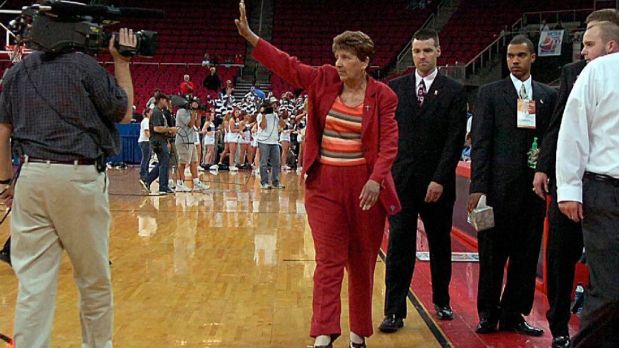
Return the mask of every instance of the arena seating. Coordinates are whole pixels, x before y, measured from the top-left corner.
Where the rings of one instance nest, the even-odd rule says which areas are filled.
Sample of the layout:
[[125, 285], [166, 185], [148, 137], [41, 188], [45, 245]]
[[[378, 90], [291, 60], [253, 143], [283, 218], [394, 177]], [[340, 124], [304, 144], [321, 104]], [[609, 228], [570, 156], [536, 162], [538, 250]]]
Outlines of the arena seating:
[[[362, 0], [344, 0], [336, 2], [303, 0], [297, 1], [281, 1], [275, 1], [273, 31], [273, 43], [290, 54], [296, 56], [305, 63], [317, 66], [324, 64], [333, 64], [333, 55], [331, 49], [333, 37], [346, 30], [361, 30], [370, 36], [376, 44], [376, 55], [371, 65], [383, 68], [394, 59], [416, 30], [421, 26], [431, 13], [432, 5], [425, 9], [411, 9], [407, 8], [408, 1], [400, 0], [385, 2]], [[277, 77], [272, 77], [271, 83], [276, 96], [287, 90], [292, 90], [291, 86]]]
[[440, 33], [441, 46], [443, 50], [443, 54], [439, 61], [439, 65], [462, 63], [466, 64], [495, 40], [503, 29], [510, 28], [521, 17], [524, 12], [532, 12], [563, 9], [580, 9], [593, 7], [592, 1], [563, 0], [559, 1], [543, 1], [525, 0], [516, 2], [504, 0], [491, 1], [477, 0], [464, 0]]

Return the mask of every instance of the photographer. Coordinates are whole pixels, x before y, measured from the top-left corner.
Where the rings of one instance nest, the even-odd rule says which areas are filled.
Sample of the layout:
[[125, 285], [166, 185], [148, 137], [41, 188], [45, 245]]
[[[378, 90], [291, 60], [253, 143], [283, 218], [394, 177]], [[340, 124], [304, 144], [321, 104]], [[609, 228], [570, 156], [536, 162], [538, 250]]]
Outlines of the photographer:
[[164, 194], [173, 193], [168, 185], [170, 158], [170, 149], [168, 146], [168, 137], [176, 133], [176, 127], [168, 125], [170, 121], [164, 116], [164, 111], [168, 106], [168, 97], [164, 94], [160, 93], [155, 96], [155, 102], [153, 111], [149, 120], [150, 137], [149, 138], [151, 149], [157, 156], [158, 161], [156, 166], [149, 172], [145, 180], [140, 179], [140, 182], [146, 191], [150, 192], [150, 185], [159, 177], [159, 193]]
[[185, 168], [188, 163], [193, 180], [193, 190], [205, 190], [209, 187], [200, 182], [197, 169], [198, 161], [198, 156], [197, 149], [195, 142], [197, 135], [195, 126], [199, 124], [198, 101], [192, 100], [190, 104], [185, 106], [192, 108], [190, 110], [185, 107], [179, 108], [176, 115], [177, 132], [175, 141], [179, 167], [178, 174], [179, 176], [176, 187], [176, 192], [188, 192], [192, 190], [185, 185]]
[[[110, 224], [108, 188], [104, 159], [120, 150], [120, 139], [113, 123], [128, 123], [132, 117], [133, 88], [129, 67], [130, 59], [120, 54], [119, 50], [136, 47], [136, 37], [131, 30], [123, 28], [119, 34], [119, 49], [114, 48], [114, 37], [110, 40], [108, 48], [114, 60], [116, 80], [93, 58], [81, 52], [71, 51], [54, 55], [40, 51], [33, 52], [9, 71], [4, 81], [0, 104], [0, 199], [13, 210], [11, 222], [11, 261], [20, 286], [16, 305], [14, 334], [15, 346], [32, 348], [49, 347], [55, 305], [57, 280], [63, 249], [66, 249], [73, 267], [74, 276], [80, 295], [80, 315], [82, 326], [82, 347], [112, 347], [112, 291], [108, 251], [108, 235]], [[12, 181], [11, 143], [21, 156], [21, 170]]]
[[[286, 188], [280, 182], [279, 178], [280, 170], [280, 152], [278, 142], [279, 136], [278, 132], [279, 122], [279, 118], [275, 110], [277, 106], [277, 98], [271, 97], [264, 103], [264, 112], [259, 114], [257, 118], [258, 128], [257, 140], [260, 153], [260, 166], [261, 188], [264, 189], [276, 188], [281, 189]], [[269, 185], [268, 174], [268, 167], [269, 163], [271, 168], [271, 185]]]

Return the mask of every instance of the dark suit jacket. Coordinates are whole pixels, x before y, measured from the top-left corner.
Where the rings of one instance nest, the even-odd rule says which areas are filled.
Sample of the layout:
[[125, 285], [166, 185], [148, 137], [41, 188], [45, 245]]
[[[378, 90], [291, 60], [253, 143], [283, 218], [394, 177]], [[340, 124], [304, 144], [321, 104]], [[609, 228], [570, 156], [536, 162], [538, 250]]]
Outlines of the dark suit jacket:
[[415, 185], [418, 191], [425, 191], [430, 181], [434, 181], [444, 186], [444, 194], [455, 196], [455, 170], [463, 148], [467, 117], [466, 110], [466, 95], [463, 86], [451, 78], [438, 74], [428, 92], [423, 104], [420, 108], [417, 103], [416, 83], [415, 72], [412, 73], [390, 81], [389, 85], [398, 95], [399, 102], [395, 116], [398, 123], [399, 136], [398, 149], [398, 154], [392, 170], [398, 193], [402, 194], [408, 185]]
[[472, 146], [471, 167], [472, 171], [470, 193], [483, 193], [487, 196], [489, 205], [493, 206], [497, 215], [506, 216], [518, 212], [530, 195], [534, 173], [528, 166], [528, 153], [531, 147], [534, 137], [538, 137], [538, 143], [543, 142], [544, 134], [548, 127], [557, 99], [557, 92], [550, 87], [536, 81], [532, 81], [533, 98], [536, 102], [536, 129], [517, 129], [517, 115], [516, 111], [517, 93], [510, 77], [480, 87], [472, 123]]
[[580, 61], [568, 64], [563, 67], [560, 80], [560, 89], [557, 104], [540, 149], [540, 157], [538, 161], [537, 170], [546, 174], [554, 181], [555, 174], [556, 156], [558, 135], [567, 100], [570, 93], [578, 76], [582, 71], [586, 65], [586, 61]]
[[[324, 65], [318, 68], [303, 64], [296, 58], [292, 57], [278, 49], [266, 41], [261, 39], [256, 46], [252, 54], [256, 60], [263, 64], [270, 70], [294, 86], [306, 89], [309, 98], [308, 119], [306, 130], [303, 164], [303, 170], [311, 177], [313, 168], [320, 158], [320, 147], [327, 114], [337, 97], [342, 92], [343, 86], [336, 69], [333, 65]], [[394, 116], [398, 100], [394, 92], [386, 85], [369, 77], [367, 84], [362, 125], [362, 139], [363, 155], [366, 160], [371, 179], [381, 184], [383, 188], [380, 194], [380, 200], [389, 216], [395, 214], [400, 211], [400, 205], [391, 173], [391, 168], [397, 153], [397, 141], [398, 136], [397, 125]]]

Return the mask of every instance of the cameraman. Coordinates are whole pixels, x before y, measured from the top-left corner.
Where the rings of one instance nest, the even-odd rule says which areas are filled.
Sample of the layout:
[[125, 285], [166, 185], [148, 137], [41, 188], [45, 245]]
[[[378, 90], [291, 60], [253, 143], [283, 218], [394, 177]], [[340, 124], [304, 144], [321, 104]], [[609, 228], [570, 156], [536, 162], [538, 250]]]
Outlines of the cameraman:
[[150, 185], [159, 177], [159, 194], [165, 194], [173, 193], [169, 186], [169, 172], [171, 151], [175, 151], [175, 149], [170, 149], [168, 145], [170, 137], [176, 132], [176, 128], [169, 124], [173, 121], [164, 116], [164, 112], [169, 104], [168, 96], [162, 93], [155, 95], [154, 107], [149, 122], [149, 131], [150, 135], [149, 140], [152, 151], [157, 155], [157, 164], [147, 175], [145, 180], [140, 179], [140, 183], [147, 192], [150, 193]]
[[[277, 104], [277, 99], [271, 96], [263, 105], [264, 109], [263, 112], [258, 114], [257, 119], [258, 128], [257, 139], [260, 156], [260, 166], [261, 188], [266, 189], [274, 188], [283, 189], [284, 185], [281, 184], [279, 179], [280, 169], [280, 151], [278, 142], [279, 138], [278, 130], [280, 123], [278, 115], [275, 111]], [[268, 170], [269, 164], [271, 168], [271, 185], [269, 185]]]
[[[199, 119], [200, 115], [198, 111], [199, 105], [197, 101], [193, 100], [184, 107], [182, 106], [178, 109], [176, 117], [177, 132], [175, 141], [179, 168], [178, 173], [179, 177], [176, 186], [176, 192], [188, 192], [192, 190], [185, 185], [185, 168], [188, 163], [193, 180], [193, 190], [205, 190], [209, 187], [200, 182], [197, 169], [198, 161], [198, 155], [195, 141], [198, 135], [195, 126], [199, 124]], [[187, 107], [191, 107], [190, 111]]]
[[[14, 338], [16, 346], [32, 348], [49, 347], [56, 295], [57, 278], [62, 256], [62, 250], [66, 249], [74, 270], [74, 276], [80, 295], [80, 315], [82, 326], [82, 347], [112, 347], [112, 291], [108, 251], [108, 236], [110, 224], [108, 193], [108, 181], [105, 171], [105, 158], [118, 152], [120, 148], [120, 139], [114, 125], [118, 122], [127, 123], [132, 119], [133, 87], [129, 67], [130, 59], [119, 54], [112, 39], [108, 45], [115, 64], [115, 79], [91, 57], [83, 53], [74, 51], [53, 55], [38, 51], [34, 52], [10, 69], [4, 81], [0, 104], [0, 197], [8, 207], [13, 203], [11, 259], [20, 286], [15, 311]], [[21, 158], [21, 174], [15, 174], [20, 179], [10, 181], [12, 174], [10, 158], [10, 137]], [[123, 49], [136, 47], [136, 36], [124, 27], [119, 34], [119, 44]]]

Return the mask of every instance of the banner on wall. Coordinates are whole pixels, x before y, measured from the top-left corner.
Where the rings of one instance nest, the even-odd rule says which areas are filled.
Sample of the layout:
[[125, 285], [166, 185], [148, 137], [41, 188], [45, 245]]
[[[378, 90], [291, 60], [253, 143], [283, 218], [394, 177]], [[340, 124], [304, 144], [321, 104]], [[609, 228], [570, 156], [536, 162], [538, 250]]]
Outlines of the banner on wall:
[[562, 38], [563, 40], [564, 30], [550, 30], [546, 31], [542, 31], [541, 34], [538, 46], [538, 56], [542, 57], [547, 56], [560, 56], [561, 54]]

